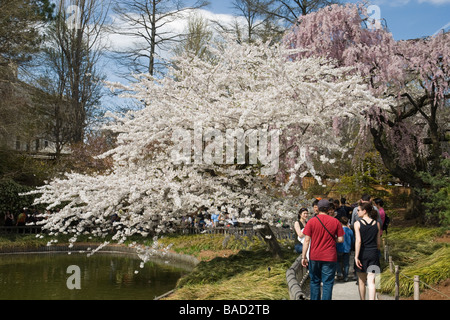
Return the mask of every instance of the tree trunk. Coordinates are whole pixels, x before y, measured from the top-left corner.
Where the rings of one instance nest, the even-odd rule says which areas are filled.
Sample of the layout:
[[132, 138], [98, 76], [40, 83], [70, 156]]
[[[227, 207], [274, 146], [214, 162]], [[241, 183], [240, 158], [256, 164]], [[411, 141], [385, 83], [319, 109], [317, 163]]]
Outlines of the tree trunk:
[[414, 219], [418, 218], [422, 221], [424, 221], [425, 215], [424, 204], [424, 198], [418, 193], [425, 187], [425, 183], [418, 173], [426, 170], [419, 158], [415, 163], [415, 168], [403, 167], [399, 164], [396, 153], [387, 146], [383, 137], [384, 135], [382, 124], [379, 128], [372, 127], [370, 130], [372, 135], [375, 147], [380, 154], [384, 164], [391, 174], [409, 185], [411, 189], [410, 200], [406, 209], [406, 219]]
[[418, 219], [420, 223], [424, 223], [425, 221], [425, 207], [423, 204], [425, 199], [420, 195], [417, 189], [413, 188], [411, 190], [410, 198], [407, 204], [406, 211], [405, 219], [409, 220]]
[[[268, 223], [264, 223], [264, 228], [258, 230], [259, 233], [263, 238], [268, 247], [269, 250], [274, 258], [279, 259], [283, 258], [283, 256], [281, 248], [279, 244], [275, 235], [271, 229]], [[255, 218], [260, 219], [261, 219], [262, 215], [261, 211], [257, 210], [255, 210]]]
[[155, 60], [154, 56], [155, 56], [157, 40], [156, 39], [156, 32], [157, 24], [156, 26], [157, 16], [156, 8], [157, 4], [154, 0], [152, 6], [151, 27], [151, 42], [149, 56], [149, 75], [152, 76], [154, 75]]

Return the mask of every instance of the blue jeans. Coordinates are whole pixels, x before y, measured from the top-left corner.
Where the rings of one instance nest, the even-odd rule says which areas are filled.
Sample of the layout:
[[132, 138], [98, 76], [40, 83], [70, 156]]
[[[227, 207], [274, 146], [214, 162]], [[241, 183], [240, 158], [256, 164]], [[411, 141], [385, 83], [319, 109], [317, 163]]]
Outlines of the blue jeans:
[[344, 280], [346, 281], [348, 280], [348, 276], [350, 257], [350, 253], [337, 252], [338, 262], [338, 275], [343, 276]]
[[[336, 262], [317, 261], [309, 260], [310, 286], [310, 300], [332, 300], [332, 292], [336, 270]], [[323, 290], [321, 297], [321, 282]]]
[[295, 252], [301, 254], [303, 249], [303, 244], [301, 243], [297, 243], [299, 244], [295, 244]]

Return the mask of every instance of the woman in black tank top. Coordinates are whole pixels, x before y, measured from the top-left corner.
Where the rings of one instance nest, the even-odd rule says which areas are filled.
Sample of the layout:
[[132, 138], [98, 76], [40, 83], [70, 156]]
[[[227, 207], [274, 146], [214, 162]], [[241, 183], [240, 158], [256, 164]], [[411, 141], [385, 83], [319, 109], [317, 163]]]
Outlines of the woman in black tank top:
[[355, 271], [357, 272], [358, 278], [359, 291], [361, 300], [365, 300], [365, 282], [367, 281], [369, 292], [369, 299], [374, 300], [376, 295], [375, 278], [381, 272], [380, 268], [379, 251], [381, 239], [380, 238], [380, 225], [377, 221], [377, 212], [373, 209], [373, 205], [370, 203], [360, 203], [358, 210], [358, 215], [361, 219], [354, 223], [355, 231]]

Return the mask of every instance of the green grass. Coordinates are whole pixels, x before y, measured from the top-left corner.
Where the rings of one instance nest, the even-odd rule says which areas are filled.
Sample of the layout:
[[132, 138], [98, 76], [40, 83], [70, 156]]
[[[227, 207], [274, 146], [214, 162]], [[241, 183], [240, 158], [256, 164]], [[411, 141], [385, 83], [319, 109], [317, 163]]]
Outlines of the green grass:
[[437, 237], [441, 236], [447, 231], [443, 228], [435, 228], [415, 226], [413, 227], [406, 227], [408, 228], [400, 227], [390, 227], [388, 231], [387, 239], [391, 242], [398, 240], [405, 241], [403, 240], [419, 241], [423, 241], [428, 242], [432, 241]]
[[[420, 290], [423, 290], [427, 288], [424, 283], [432, 287], [450, 277], [450, 246], [448, 243], [436, 242], [435, 239], [444, 234], [446, 230], [441, 228], [410, 227], [408, 228], [390, 228], [387, 238], [387, 242], [389, 246], [389, 253], [392, 257], [394, 264], [399, 266], [400, 273], [399, 282], [399, 292], [400, 296], [408, 297], [414, 294], [414, 276], [418, 275], [421, 281]], [[393, 294], [395, 289], [395, 275], [389, 271], [388, 266], [381, 276], [381, 292], [386, 293]]]
[[0, 236], [0, 252], [3, 250], [8, 250], [14, 248], [19, 248], [23, 249], [28, 248], [35, 248], [47, 245], [48, 240], [36, 238], [36, 235], [28, 235], [10, 234], [8, 235], [4, 235]]
[[242, 250], [235, 254], [226, 258], [221, 257], [217, 257], [209, 261], [203, 261], [189, 274], [181, 279], [178, 283], [176, 292], [166, 299], [182, 300], [186, 299], [191, 300], [276, 300], [289, 299], [289, 295], [286, 280], [286, 271], [291, 265], [297, 256], [292, 250], [284, 249], [284, 259], [274, 259], [268, 251], [262, 248], [254, 250]]
[[[284, 259], [273, 259], [271, 253], [267, 251], [265, 243], [257, 237], [252, 238], [218, 235], [205, 235], [171, 236], [158, 240], [165, 244], [173, 244], [172, 249], [178, 253], [189, 254], [199, 257], [204, 250], [217, 252], [218, 256], [210, 260], [200, 262], [192, 272], [179, 280], [175, 293], [166, 298], [177, 300], [246, 300], [250, 299], [261, 300], [273, 300], [290, 299], [286, 281], [286, 271], [292, 264], [298, 255], [293, 252], [293, 243], [289, 241], [281, 241]], [[227, 257], [220, 257], [220, 252], [225, 249], [231, 250], [235, 253]]]
[[166, 246], [170, 244], [173, 246], [170, 249], [178, 253], [192, 255], [197, 257], [201, 252], [210, 250], [211, 251], [219, 251], [223, 249], [235, 250], [236, 252], [242, 249], [252, 250], [258, 248], [265, 247], [264, 242], [257, 237], [249, 237], [245, 236], [235, 237], [234, 235], [212, 234], [198, 234], [194, 235], [172, 235], [159, 238], [158, 241], [162, 244]]

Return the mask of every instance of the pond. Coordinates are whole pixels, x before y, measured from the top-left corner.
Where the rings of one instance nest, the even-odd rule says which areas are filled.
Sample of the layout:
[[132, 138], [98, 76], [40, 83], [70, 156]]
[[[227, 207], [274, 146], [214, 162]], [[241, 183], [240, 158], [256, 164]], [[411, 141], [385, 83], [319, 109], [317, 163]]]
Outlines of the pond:
[[[7, 300], [11, 299], [40, 300], [151, 300], [175, 288], [178, 279], [189, 272], [186, 268], [165, 263], [164, 261], [150, 261], [145, 264], [144, 268], [140, 268], [141, 261], [134, 255], [118, 253], [97, 253], [88, 257], [85, 253], [38, 253], [34, 254], [6, 254], [0, 255], [0, 300]], [[75, 266], [80, 269], [74, 271], [70, 266]], [[73, 287], [78, 284], [79, 289]]]

